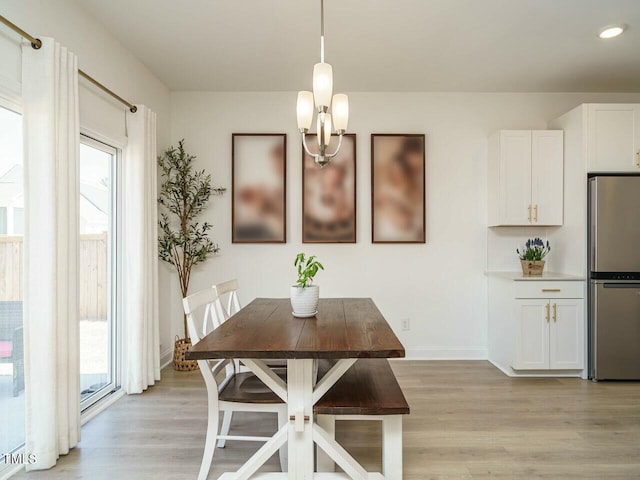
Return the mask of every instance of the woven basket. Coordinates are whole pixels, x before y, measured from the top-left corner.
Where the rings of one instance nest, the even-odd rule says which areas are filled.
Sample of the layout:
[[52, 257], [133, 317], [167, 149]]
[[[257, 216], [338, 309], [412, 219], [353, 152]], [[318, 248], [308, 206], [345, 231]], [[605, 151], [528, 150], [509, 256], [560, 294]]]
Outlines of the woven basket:
[[524, 276], [542, 276], [545, 264], [545, 260], [539, 261], [529, 261], [521, 260], [522, 271]]
[[173, 363], [175, 371], [193, 371], [198, 370], [198, 365], [196, 360], [186, 360], [185, 357], [186, 352], [191, 348], [192, 344], [189, 338], [180, 338], [176, 336], [173, 355]]

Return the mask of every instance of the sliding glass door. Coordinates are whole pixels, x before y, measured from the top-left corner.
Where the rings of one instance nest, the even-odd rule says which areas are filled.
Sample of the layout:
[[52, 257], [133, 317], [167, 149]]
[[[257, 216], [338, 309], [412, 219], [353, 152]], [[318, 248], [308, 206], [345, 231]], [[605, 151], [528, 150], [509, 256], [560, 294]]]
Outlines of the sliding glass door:
[[[3, 108], [0, 103], [0, 455], [4, 455], [21, 447], [25, 440], [24, 360], [23, 355], [23, 293], [22, 276], [24, 220], [22, 135], [22, 118], [20, 114], [7, 108]], [[0, 463], [0, 471], [5, 464]]]
[[119, 385], [118, 374], [119, 359], [118, 258], [119, 244], [118, 240], [119, 170], [118, 152], [115, 148], [87, 137], [82, 136], [80, 148], [80, 248], [79, 255], [80, 275], [79, 279], [80, 327], [80, 371], [81, 405], [84, 410], [105, 396], [113, 392]]
[[[84, 410], [119, 387], [118, 369], [120, 356], [118, 283], [119, 233], [118, 227], [119, 197], [119, 154], [117, 149], [83, 136], [80, 148], [80, 247], [79, 251], [80, 364], [81, 405]], [[5, 455], [22, 447], [25, 441], [25, 408], [23, 334], [23, 261], [24, 219], [22, 137], [22, 119], [21, 114], [0, 104], [0, 455]]]

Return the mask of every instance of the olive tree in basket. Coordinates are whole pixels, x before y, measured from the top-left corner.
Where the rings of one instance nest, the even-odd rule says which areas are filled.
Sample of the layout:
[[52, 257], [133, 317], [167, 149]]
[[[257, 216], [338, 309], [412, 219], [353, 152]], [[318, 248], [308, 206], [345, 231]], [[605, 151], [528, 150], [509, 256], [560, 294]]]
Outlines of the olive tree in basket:
[[[195, 157], [185, 152], [184, 139], [179, 141], [177, 148], [171, 146], [158, 159], [162, 180], [158, 201], [161, 207], [160, 217], [158, 222], [160, 230], [159, 239], [159, 258], [175, 267], [178, 276], [182, 297], [187, 297], [193, 267], [203, 262], [213, 254], [219, 251], [218, 245], [208, 238], [212, 225], [207, 222], [200, 223], [196, 220], [206, 208], [211, 196], [221, 194], [227, 189], [211, 187], [211, 175], [202, 170], [193, 170]], [[191, 345], [187, 327], [186, 316], [183, 316], [184, 338], [177, 337], [174, 348], [174, 367], [178, 370], [197, 370], [197, 362], [184, 360], [184, 354]]]

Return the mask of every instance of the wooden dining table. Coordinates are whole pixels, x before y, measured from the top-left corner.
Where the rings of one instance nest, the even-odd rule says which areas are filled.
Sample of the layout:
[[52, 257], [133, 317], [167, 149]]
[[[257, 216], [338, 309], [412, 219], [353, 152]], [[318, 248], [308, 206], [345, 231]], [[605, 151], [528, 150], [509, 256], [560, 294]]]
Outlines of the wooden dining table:
[[[290, 421], [282, 427], [237, 471], [223, 474], [220, 480], [271, 479], [323, 480], [352, 478], [344, 473], [314, 473], [314, 442], [345, 471], [364, 471], [348, 452], [314, 421], [313, 406], [359, 358], [396, 358], [405, 356], [404, 348], [371, 298], [333, 298], [320, 300], [317, 315], [310, 318], [297, 318], [293, 316], [289, 299], [257, 298], [187, 351], [186, 358], [195, 360], [228, 358], [239, 359], [278, 396], [287, 404]], [[288, 473], [256, 473], [259, 468], [286, 443], [288, 451]], [[287, 359], [287, 376], [285, 381], [264, 363], [269, 359]], [[315, 378], [318, 359], [333, 359], [336, 363], [320, 378]], [[382, 479], [379, 473], [366, 473], [366, 479]]]

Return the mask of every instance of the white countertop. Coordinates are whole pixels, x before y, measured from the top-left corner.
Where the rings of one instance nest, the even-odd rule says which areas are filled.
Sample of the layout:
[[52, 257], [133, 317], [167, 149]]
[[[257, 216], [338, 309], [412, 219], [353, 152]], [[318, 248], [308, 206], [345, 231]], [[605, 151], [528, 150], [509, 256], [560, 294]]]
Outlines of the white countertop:
[[584, 281], [585, 277], [580, 276], [549, 272], [544, 272], [542, 276], [525, 276], [520, 272], [486, 272], [486, 276], [495, 276], [515, 281]]

